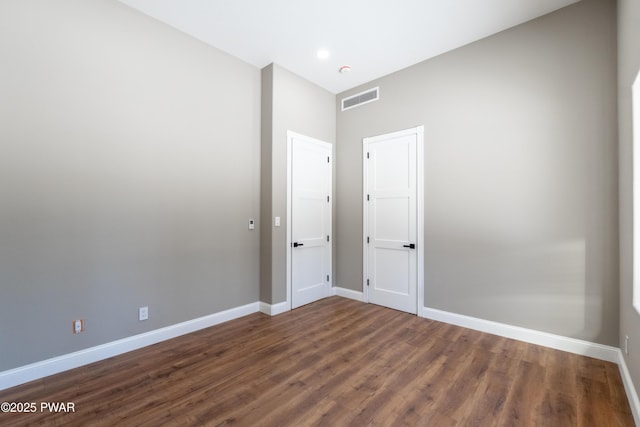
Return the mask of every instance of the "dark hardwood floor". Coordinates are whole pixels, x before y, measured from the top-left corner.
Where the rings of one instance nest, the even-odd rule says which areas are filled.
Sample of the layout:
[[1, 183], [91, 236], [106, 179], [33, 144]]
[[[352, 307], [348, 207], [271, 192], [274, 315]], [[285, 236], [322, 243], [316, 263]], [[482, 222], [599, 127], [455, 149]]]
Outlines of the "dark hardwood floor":
[[[37, 413], [0, 413], [0, 426], [47, 425], [110, 425], [141, 426], [182, 425], [292, 426], [322, 425], [331, 426], [442, 426], [459, 425], [482, 426], [634, 426], [633, 420], [619, 372], [615, 364], [470, 330], [355, 301], [332, 297], [275, 317], [255, 314], [149, 347], [0, 392], [0, 402], [36, 402]], [[75, 413], [40, 413], [40, 402], [74, 402]]]

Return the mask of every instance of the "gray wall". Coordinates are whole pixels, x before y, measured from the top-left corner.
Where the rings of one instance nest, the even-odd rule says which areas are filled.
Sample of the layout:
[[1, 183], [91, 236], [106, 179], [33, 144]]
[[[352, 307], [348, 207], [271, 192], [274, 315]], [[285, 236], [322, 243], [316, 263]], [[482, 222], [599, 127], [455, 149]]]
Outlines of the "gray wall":
[[[271, 227], [270, 242], [262, 242], [261, 263], [263, 267], [261, 274], [261, 294], [264, 302], [275, 304], [286, 301], [286, 228], [288, 224], [286, 209], [287, 155], [287, 130], [330, 143], [335, 143], [336, 124], [335, 95], [275, 64], [271, 64], [263, 69], [263, 92], [271, 90], [263, 100], [263, 120], [271, 120], [267, 125], [271, 127], [271, 135], [264, 131], [265, 122], [263, 121], [263, 149], [271, 148], [270, 159], [268, 153], [263, 153], [263, 180], [270, 181], [270, 199], [263, 197], [261, 201], [261, 216], [264, 226]], [[274, 227], [274, 216], [281, 216], [281, 227]], [[268, 166], [264, 166], [265, 158], [271, 167], [270, 176], [266, 171]], [[335, 242], [333, 266], [335, 270]], [[334, 231], [335, 229], [336, 217], [334, 213]], [[264, 268], [265, 263], [269, 264], [268, 268]]]
[[381, 100], [337, 115], [338, 189], [338, 286], [362, 291], [362, 138], [416, 126], [425, 125], [425, 306], [604, 344], [618, 345], [618, 326], [616, 92], [616, 13], [614, 1], [584, 0], [579, 3], [338, 95], [337, 99], [379, 85]]
[[[633, 180], [632, 159], [633, 148], [632, 125], [632, 107], [631, 88], [634, 80], [640, 70], [640, 50], [639, 46], [640, 32], [638, 25], [640, 21], [640, 2], [633, 0], [618, 0], [618, 93], [619, 135], [620, 239], [620, 342], [624, 347], [624, 338], [627, 334], [630, 338], [629, 347], [629, 355], [624, 357], [636, 389], [640, 394], [640, 316], [632, 306], [633, 275], [633, 225], [632, 221], [633, 213], [633, 189], [632, 184]], [[639, 128], [634, 132], [640, 132]]]
[[[257, 301], [259, 297], [259, 233], [248, 231], [247, 220], [259, 215], [260, 109], [260, 71], [111, 0], [0, 1], [0, 349], [0, 371]], [[71, 333], [71, 320], [86, 319], [86, 332], [76, 336]], [[150, 320], [138, 322], [137, 307], [149, 305]]]

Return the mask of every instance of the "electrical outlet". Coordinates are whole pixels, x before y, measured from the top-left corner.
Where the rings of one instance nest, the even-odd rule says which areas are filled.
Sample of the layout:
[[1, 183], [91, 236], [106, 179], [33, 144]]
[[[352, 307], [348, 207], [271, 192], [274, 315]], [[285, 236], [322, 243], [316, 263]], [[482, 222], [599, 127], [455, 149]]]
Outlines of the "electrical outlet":
[[140, 321], [147, 320], [149, 315], [148, 310], [148, 306], [144, 306], [139, 308], [139, 319]]
[[625, 337], [625, 343], [624, 350], [626, 355], [629, 355], [629, 337], [627, 334]]
[[74, 320], [72, 323], [72, 330], [74, 334], [78, 334], [82, 332], [84, 332], [85, 328], [84, 327], [84, 320], [80, 319], [78, 320]]

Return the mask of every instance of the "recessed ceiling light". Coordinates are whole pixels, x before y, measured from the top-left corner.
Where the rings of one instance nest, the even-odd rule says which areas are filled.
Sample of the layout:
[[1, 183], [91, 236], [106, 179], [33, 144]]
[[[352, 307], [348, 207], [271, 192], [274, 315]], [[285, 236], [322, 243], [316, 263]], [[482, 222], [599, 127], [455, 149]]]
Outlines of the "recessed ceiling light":
[[317, 51], [317, 57], [320, 59], [327, 59], [329, 56], [329, 51], [325, 49], [321, 49]]
[[351, 66], [349, 65], [344, 65], [340, 67], [338, 71], [339, 71], [339, 73], [343, 74], [347, 73], [351, 71]]

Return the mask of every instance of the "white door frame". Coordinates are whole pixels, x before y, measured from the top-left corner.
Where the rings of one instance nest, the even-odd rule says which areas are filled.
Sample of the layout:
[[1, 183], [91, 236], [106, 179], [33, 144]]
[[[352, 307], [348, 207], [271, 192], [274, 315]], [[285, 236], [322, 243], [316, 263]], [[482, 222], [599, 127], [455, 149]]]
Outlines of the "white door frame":
[[363, 138], [363, 187], [362, 192], [363, 214], [363, 240], [362, 244], [363, 250], [363, 291], [364, 301], [369, 303], [369, 288], [367, 285], [367, 278], [369, 267], [367, 238], [368, 232], [368, 205], [367, 201], [368, 169], [367, 155], [369, 143], [381, 140], [409, 135], [416, 135], [416, 163], [417, 181], [416, 185], [417, 199], [417, 240], [416, 245], [417, 267], [417, 315], [422, 317], [424, 309], [424, 189], [424, 126], [417, 127], [372, 137]]
[[[286, 202], [286, 275], [286, 310], [292, 310], [292, 249], [291, 245], [292, 239], [292, 182], [293, 138], [302, 139], [307, 141], [324, 145], [329, 145], [331, 149], [331, 166], [333, 169], [333, 144], [287, 130], [287, 179]], [[329, 190], [330, 204], [329, 229], [332, 230], [333, 198], [332, 189], [333, 185], [332, 180], [333, 171], [329, 177]], [[329, 283], [332, 289], [334, 281], [333, 274], [331, 274]], [[332, 254], [329, 258], [329, 271], [332, 271]], [[331, 248], [331, 253], [333, 248], [333, 237], [332, 235]]]

